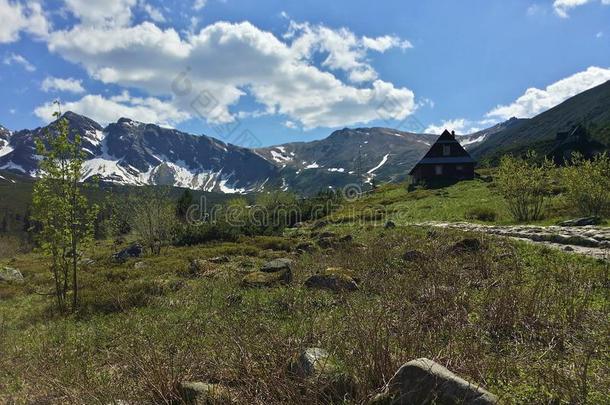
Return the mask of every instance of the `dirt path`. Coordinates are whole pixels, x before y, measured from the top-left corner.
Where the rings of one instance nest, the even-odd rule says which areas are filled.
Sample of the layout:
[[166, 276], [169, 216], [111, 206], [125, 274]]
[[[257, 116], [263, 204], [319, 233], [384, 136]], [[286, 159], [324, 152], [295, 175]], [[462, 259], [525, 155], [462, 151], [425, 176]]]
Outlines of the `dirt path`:
[[593, 226], [573, 227], [524, 225], [506, 226], [484, 225], [462, 222], [453, 223], [435, 222], [424, 222], [415, 225], [465, 230], [513, 238], [547, 246], [565, 251], [589, 256], [610, 261], [610, 228]]

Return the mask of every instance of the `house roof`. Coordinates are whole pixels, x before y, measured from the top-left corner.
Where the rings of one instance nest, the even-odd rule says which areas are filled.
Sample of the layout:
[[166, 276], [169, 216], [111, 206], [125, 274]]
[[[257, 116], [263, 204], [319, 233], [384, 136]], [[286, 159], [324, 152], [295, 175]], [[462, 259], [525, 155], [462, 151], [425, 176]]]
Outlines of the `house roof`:
[[[409, 173], [411, 176], [418, 165], [449, 164], [474, 164], [476, 162], [464, 148], [460, 144], [455, 138], [454, 134], [450, 133], [449, 131], [445, 130], [442, 134], [430, 148], [424, 157], [413, 167]], [[438, 148], [433, 148], [438, 144], [453, 144], [457, 146], [451, 148], [451, 156], [442, 156], [442, 150]]]

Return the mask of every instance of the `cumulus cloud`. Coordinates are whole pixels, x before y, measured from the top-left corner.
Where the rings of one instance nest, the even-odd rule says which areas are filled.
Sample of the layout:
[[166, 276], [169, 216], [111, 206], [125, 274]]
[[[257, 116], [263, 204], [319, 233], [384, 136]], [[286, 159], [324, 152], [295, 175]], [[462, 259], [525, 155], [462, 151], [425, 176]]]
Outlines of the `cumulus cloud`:
[[487, 114], [488, 117], [494, 117], [504, 119], [508, 119], [512, 117], [527, 118], [531, 117], [543, 112], [580, 93], [610, 80], [610, 69], [595, 67], [590, 67], [586, 70], [575, 74], [550, 85], [544, 89], [532, 88], [527, 89], [524, 94], [511, 104], [498, 106]]
[[406, 49], [412, 47], [410, 42], [394, 36], [385, 36], [374, 38], [364, 37], [360, 38], [346, 28], [338, 29], [332, 29], [322, 25], [312, 25], [308, 23], [298, 23], [291, 20], [289, 29], [283, 38], [293, 40], [291, 47], [298, 56], [305, 59], [310, 59], [313, 54], [317, 53], [326, 54], [326, 58], [321, 65], [335, 71], [343, 71], [347, 73], [350, 81], [356, 83], [369, 82], [375, 80], [378, 76], [377, 71], [367, 62], [367, 50], [373, 50], [379, 52], [384, 52], [392, 48]]
[[[342, 126], [369, 122], [376, 119], [404, 119], [415, 110], [414, 95], [408, 88], [396, 88], [393, 84], [377, 79], [377, 74], [365, 60], [366, 55], [364, 41], [346, 29], [334, 30], [322, 26], [294, 25], [283, 40], [246, 22], [238, 23], [217, 22], [204, 28], [198, 33], [182, 38], [172, 27], [164, 30], [149, 22], [134, 26], [80, 25], [68, 30], [54, 32], [49, 37], [48, 48], [68, 60], [82, 65], [92, 77], [105, 83], [136, 88], [156, 97], [171, 97], [172, 108], [215, 122], [230, 122], [235, 116], [231, 111], [243, 96], [250, 95], [270, 113], [280, 114], [306, 128]], [[322, 64], [323, 69], [347, 71], [351, 80], [361, 86], [346, 84], [330, 72], [316, 67], [313, 62], [313, 55], [324, 52], [328, 56]], [[374, 46], [388, 50], [390, 45], [379, 45], [387, 40], [378, 40]], [[393, 41], [393, 46], [400, 46], [399, 42]]]
[[475, 122], [462, 118], [458, 119], [450, 120], [445, 121], [438, 125], [431, 125], [426, 128], [424, 132], [430, 134], [442, 134], [444, 130], [448, 130], [450, 132], [454, 131], [458, 134], [463, 135], [471, 134], [479, 131], [483, 129], [478, 126], [480, 123]]
[[[170, 127], [190, 118], [189, 114], [178, 110], [173, 104], [151, 97], [142, 98], [131, 96], [127, 91], [121, 94], [108, 98], [101, 95], [87, 95], [76, 101], [62, 103], [62, 110], [71, 111], [89, 117], [104, 125], [115, 121], [121, 117], [127, 117], [138, 121], [157, 124]], [[35, 114], [45, 122], [50, 122], [54, 119], [53, 114], [57, 109], [51, 101], [35, 109]]]
[[[568, 18], [569, 16], [568, 12], [572, 9], [586, 4], [591, 2], [593, 0], [554, 0], [553, 7], [558, 16], [564, 18]], [[601, 0], [601, 4], [606, 5], [610, 5], [610, 0]]]
[[137, 0], [64, 0], [67, 8], [74, 16], [81, 20], [82, 24], [93, 26], [125, 26], [129, 24], [132, 18], [132, 8], [137, 4]]
[[41, 89], [45, 92], [50, 92], [54, 91], [76, 93], [82, 93], [86, 90], [82, 86], [82, 82], [83, 81], [71, 78], [62, 79], [64, 78], [48, 77], [43, 80], [41, 85]]
[[4, 58], [3, 63], [10, 66], [16, 64], [22, 66], [26, 71], [31, 72], [36, 71], [36, 67], [31, 63], [27, 59], [21, 55], [13, 53], [11, 53]]
[[33, 0], [26, 3], [16, 2], [10, 2], [7, 0], [0, 0], [0, 34], [0, 43], [10, 43], [18, 40], [22, 31], [30, 33], [39, 38], [44, 38], [48, 33], [50, 27], [48, 21], [43, 12], [41, 5]]
[[139, 5], [153, 22], [161, 23], [166, 22], [165, 16], [163, 14], [161, 10], [151, 5], [145, 1], [144, 0], [140, 0]]

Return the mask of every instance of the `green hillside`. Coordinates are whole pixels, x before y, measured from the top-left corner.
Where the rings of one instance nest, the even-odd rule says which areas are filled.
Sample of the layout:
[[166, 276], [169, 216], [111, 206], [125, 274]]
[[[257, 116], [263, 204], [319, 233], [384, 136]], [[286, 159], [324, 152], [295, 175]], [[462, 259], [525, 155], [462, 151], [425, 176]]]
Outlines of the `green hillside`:
[[610, 81], [586, 91], [571, 98], [551, 109], [529, 120], [523, 120], [501, 132], [495, 134], [481, 144], [472, 149], [472, 154], [479, 159], [495, 159], [505, 153], [522, 153], [528, 150], [535, 150], [541, 155], [549, 155], [557, 145], [556, 136], [560, 132], [569, 130], [578, 125], [584, 126], [590, 134], [592, 140], [603, 144], [606, 151], [610, 148]]

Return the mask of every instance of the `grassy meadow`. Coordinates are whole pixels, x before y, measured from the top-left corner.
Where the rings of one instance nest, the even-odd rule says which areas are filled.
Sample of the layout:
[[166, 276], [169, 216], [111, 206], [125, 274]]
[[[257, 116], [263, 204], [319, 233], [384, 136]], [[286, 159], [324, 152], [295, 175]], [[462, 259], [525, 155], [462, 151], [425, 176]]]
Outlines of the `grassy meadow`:
[[[159, 256], [144, 256], [118, 265], [109, 258], [119, 247], [108, 241], [98, 241], [88, 256], [94, 261], [81, 272], [81, 309], [74, 315], [60, 316], [53, 310], [52, 280], [45, 259], [37, 253], [3, 255], [0, 263], [21, 270], [26, 282], [19, 284], [0, 283], [0, 403], [124, 403], [180, 403], [179, 384], [187, 380], [221, 384], [238, 403], [269, 404], [298, 403], [368, 403], [403, 362], [427, 356], [499, 396], [502, 403], [610, 403], [609, 263], [518, 242], [445, 230], [428, 230], [401, 224], [430, 220], [463, 220], [467, 212], [483, 203], [497, 213], [496, 223], [509, 222], [508, 215], [490, 184], [477, 180], [438, 190], [419, 190], [408, 194], [403, 186], [386, 186], [365, 199], [351, 203], [316, 226], [288, 229], [283, 237], [243, 237], [235, 243], [211, 243], [189, 247], [169, 247]], [[356, 387], [348, 397], [334, 398], [318, 382], [296, 377], [289, 371], [289, 362], [310, 346], [327, 349]], [[260, 289], [242, 286], [241, 279], [267, 261], [281, 256], [294, 260], [292, 282]], [[306, 278], [331, 266], [349, 270], [360, 287], [357, 291], [338, 293], [304, 287]], [[459, 249], [454, 245], [466, 237], [477, 238], [481, 245], [471, 252]], [[367, 207], [380, 205], [388, 216], [367, 215]], [[381, 226], [389, 218], [399, 223], [393, 230]], [[227, 255], [227, 263], [215, 263], [207, 259]], [[195, 269], [190, 264], [192, 259], [201, 259]]]

